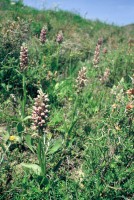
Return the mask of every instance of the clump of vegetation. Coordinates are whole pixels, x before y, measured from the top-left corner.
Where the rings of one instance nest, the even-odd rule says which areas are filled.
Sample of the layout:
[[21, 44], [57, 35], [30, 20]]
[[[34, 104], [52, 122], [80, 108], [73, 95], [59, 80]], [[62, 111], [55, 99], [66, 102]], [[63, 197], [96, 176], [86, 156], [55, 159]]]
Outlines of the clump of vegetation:
[[0, 90], [1, 92], [0, 101], [0, 188], [1, 200], [10, 199], [16, 200], [27, 199], [51, 199], [64, 200], [77, 199], [81, 200], [92, 199], [133, 199], [133, 134], [134, 126], [133, 122], [134, 106], [134, 88], [133, 53], [134, 47], [132, 37], [133, 29], [129, 29], [106, 24], [98, 21], [93, 21], [82, 19], [79, 15], [59, 10], [55, 11], [48, 10], [40, 11], [24, 6], [21, 1], [13, 4], [8, 0], [5, 1], [1, 0], [0, 37]]

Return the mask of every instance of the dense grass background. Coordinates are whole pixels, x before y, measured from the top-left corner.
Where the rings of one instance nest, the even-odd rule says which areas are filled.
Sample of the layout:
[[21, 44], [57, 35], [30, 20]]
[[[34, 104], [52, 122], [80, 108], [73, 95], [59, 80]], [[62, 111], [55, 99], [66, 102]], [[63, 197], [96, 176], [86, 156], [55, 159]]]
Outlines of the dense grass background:
[[[0, 0], [0, 113], [0, 200], [6, 200], [8, 199], [19, 200], [27, 199], [32, 200], [40, 199], [67, 200], [111, 199], [128, 200], [134, 198], [133, 169], [133, 136], [134, 126], [133, 122], [134, 94], [134, 43], [133, 39], [134, 29], [133, 25], [122, 27], [111, 25], [97, 21], [92, 21], [81, 18], [78, 14], [67, 12], [60, 10], [46, 10], [40, 11], [24, 6], [21, 1], [13, 5], [9, 0]], [[47, 171], [45, 179], [29, 170], [23, 169], [21, 163], [38, 163], [35, 149], [38, 146], [37, 133], [31, 129], [32, 121], [30, 117], [32, 113], [32, 107], [39, 88], [49, 95], [49, 100], [50, 110], [49, 121], [47, 124], [47, 140], [51, 147], [57, 141], [63, 141], [61, 146], [58, 142], [59, 147], [51, 153], [47, 153]], [[28, 59], [29, 63], [25, 76], [25, 86], [22, 82], [24, 77], [20, 69], [20, 49], [24, 41], [28, 49]], [[86, 75], [87, 83], [80, 94], [77, 93], [77, 85], [76, 81], [79, 72], [83, 66], [86, 68]], [[93, 66], [93, 61], [96, 45], [99, 38], [103, 38], [103, 42], [100, 50], [100, 59], [97, 66]], [[46, 44], [41, 44], [39, 39], [41, 30], [44, 25], [48, 27]], [[57, 44], [56, 39], [57, 33], [62, 30], [64, 38], [61, 44]], [[108, 77], [104, 82], [106, 68], [110, 70]], [[25, 96], [26, 98], [26, 106], [22, 109]], [[11, 136], [15, 136], [15, 140], [11, 140]], [[11, 98], [13, 93], [15, 101]], [[22, 114], [22, 110], [26, 112]]]

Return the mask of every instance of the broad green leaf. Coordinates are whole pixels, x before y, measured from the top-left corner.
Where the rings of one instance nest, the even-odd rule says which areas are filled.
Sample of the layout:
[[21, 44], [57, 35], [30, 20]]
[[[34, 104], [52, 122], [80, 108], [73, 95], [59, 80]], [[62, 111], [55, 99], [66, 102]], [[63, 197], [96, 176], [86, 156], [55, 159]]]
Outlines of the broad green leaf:
[[30, 150], [34, 153], [34, 148], [33, 150], [32, 142], [31, 135], [26, 135], [25, 137], [25, 141]]
[[23, 128], [22, 123], [18, 123], [17, 128], [18, 133], [22, 133], [20, 132], [24, 131], [24, 126]]
[[23, 167], [34, 171], [35, 174], [40, 175], [41, 175], [41, 169], [39, 165], [36, 164], [24, 163], [19, 164]]
[[58, 138], [60, 139], [55, 140], [50, 147], [49, 151], [48, 149], [48, 154], [52, 154], [59, 150], [60, 147], [61, 149], [62, 143], [62, 138]]

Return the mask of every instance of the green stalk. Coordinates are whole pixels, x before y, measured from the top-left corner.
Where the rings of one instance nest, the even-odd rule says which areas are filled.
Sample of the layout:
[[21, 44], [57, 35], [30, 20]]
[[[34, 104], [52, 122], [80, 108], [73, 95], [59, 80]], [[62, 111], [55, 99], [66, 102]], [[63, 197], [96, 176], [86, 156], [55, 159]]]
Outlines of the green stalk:
[[71, 58], [72, 54], [71, 56], [72, 52], [70, 52], [69, 61], [69, 73], [68, 71], [70, 77], [72, 73], [71, 74], [72, 70], [72, 56]]
[[66, 148], [69, 144], [69, 138], [71, 135], [72, 129], [73, 131], [74, 126], [78, 120], [78, 116], [75, 120], [76, 112], [77, 114], [77, 109], [79, 106], [79, 97], [77, 94], [73, 109], [72, 121], [71, 119], [72, 122], [70, 127], [69, 128], [68, 130], [66, 123], [65, 126], [66, 130], [65, 139], [65, 146]]
[[39, 159], [39, 166], [40, 164], [42, 176], [46, 176], [46, 137], [44, 132], [44, 135], [39, 138], [38, 146], [37, 151], [38, 161]]
[[58, 70], [59, 60], [60, 47], [60, 44], [58, 44], [57, 55], [57, 61], [56, 72]]
[[22, 117], [25, 118], [25, 113], [26, 99], [26, 80], [25, 75], [23, 72], [22, 79], [22, 83], [23, 93], [22, 106]]
[[43, 163], [44, 169], [43, 167], [44, 175], [45, 177], [46, 175], [46, 136], [44, 132], [43, 139], [43, 149], [42, 147], [43, 153], [42, 151], [43, 155]]

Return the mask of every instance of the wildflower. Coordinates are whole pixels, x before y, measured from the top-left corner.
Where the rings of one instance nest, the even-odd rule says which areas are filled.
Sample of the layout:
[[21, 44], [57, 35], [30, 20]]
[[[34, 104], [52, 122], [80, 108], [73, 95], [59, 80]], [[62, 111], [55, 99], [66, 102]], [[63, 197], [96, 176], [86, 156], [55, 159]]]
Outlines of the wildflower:
[[10, 97], [13, 103], [16, 104], [17, 101], [16, 98], [14, 94], [10, 94]]
[[119, 125], [115, 125], [115, 129], [118, 131], [122, 130], [121, 129]]
[[127, 103], [126, 109], [129, 110], [130, 110], [134, 108], [134, 104], [133, 106], [130, 102], [128, 105]]
[[46, 124], [48, 117], [49, 110], [48, 109], [49, 105], [48, 104], [49, 98], [48, 100], [48, 95], [44, 94], [42, 90], [40, 90], [42, 89], [38, 90], [38, 94], [36, 99], [35, 97], [35, 101], [34, 103], [32, 115], [33, 125], [33, 129], [40, 129], [44, 130], [43, 129], [46, 125]]
[[107, 68], [104, 73], [104, 74], [100, 79], [100, 80], [102, 83], [106, 83], [109, 79], [110, 73], [110, 69]]
[[48, 27], [44, 26], [41, 31], [40, 36], [40, 40], [43, 45], [46, 41], [47, 28]]
[[63, 34], [62, 30], [60, 31], [59, 32], [57, 35], [56, 40], [57, 43], [61, 44], [63, 40]]
[[103, 39], [102, 38], [98, 39], [98, 40], [95, 50], [94, 54], [93, 65], [96, 66], [99, 62], [100, 59], [99, 59], [101, 44], [102, 46]]
[[115, 97], [116, 101], [121, 102], [123, 103], [124, 101], [124, 91], [123, 86], [124, 82], [124, 78], [122, 78], [118, 83], [118, 84], [116, 87], [115, 84], [111, 90], [111, 94], [115, 95]]
[[9, 137], [10, 142], [11, 141], [15, 141], [16, 140], [16, 136], [14, 135], [13, 135]]
[[86, 67], [84, 67], [78, 72], [78, 76], [76, 80], [77, 86], [77, 91], [78, 93], [81, 92], [86, 85], [87, 83], [87, 78], [86, 74], [87, 70]]
[[99, 63], [99, 59], [100, 49], [100, 45], [97, 44], [94, 55], [93, 64], [93, 65], [97, 65]]
[[113, 104], [112, 107], [114, 109], [118, 108], [117, 107], [117, 104]]
[[50, 80], [53, 76], [53, 73], [50, 71], [49, 70], [46, 78], [46, 80]]
[[117, 104], [114, 104], [110, 107], [112, 107], [112, 111], [113, 113], [118, 106]]
[[23, 71], [27, 69], [28, 63], [28, 50], [26, 45], [24, 43], [21, 47], [20, 56], [20, 67], [21, 71]]
[[105, 55], [108, 51], [106, 47], [102, 49], [104, 50], [102, 51]]
[[127, 90], [126, 94], [130, 95], [134, 95], [134, 89], [131, 89]]
[[99, 38], [98, 40], [98, 44], [101, 45], [102, 45], [103, 41], [103, 38]]
[[17, 100], [14, 94], [10, 94], [10, 99], [13, 107], [13, 111], [15, 115], [16, 114], [17, 102]]
[[129, 47], [134, 46], [134, 39], [129, 39], [128, 42]]

